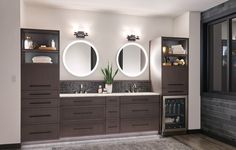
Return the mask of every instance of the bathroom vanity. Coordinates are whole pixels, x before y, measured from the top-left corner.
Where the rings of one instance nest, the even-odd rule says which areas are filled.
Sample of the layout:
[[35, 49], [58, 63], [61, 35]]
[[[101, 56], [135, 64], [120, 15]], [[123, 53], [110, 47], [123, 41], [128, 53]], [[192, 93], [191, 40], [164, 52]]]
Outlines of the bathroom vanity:
[[130, 132], [149, 131], [160, 131], [160, 102], [159, 93], [124, 93], [102, 94], [60, 94], [60, 103], [61, 101], [60, 110], [60, 133], [61, 137], [68, 137], [86, 135], [97, 135], [101, 134], [122, 133]]

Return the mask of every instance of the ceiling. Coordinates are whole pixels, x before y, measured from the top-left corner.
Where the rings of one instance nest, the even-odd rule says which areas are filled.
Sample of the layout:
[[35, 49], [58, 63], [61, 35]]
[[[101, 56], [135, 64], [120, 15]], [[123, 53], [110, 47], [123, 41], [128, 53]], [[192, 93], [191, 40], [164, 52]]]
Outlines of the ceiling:
[[84, 10], [92, 11], [107, 12], [132, 15], [143, 16], [177, 16], [187, 11], [203, 11], [213, 7], [226, 1], [228, 0], [23, 0], [27, 3], [33, 5], [40, 5], [48, 7], [67, 9]]

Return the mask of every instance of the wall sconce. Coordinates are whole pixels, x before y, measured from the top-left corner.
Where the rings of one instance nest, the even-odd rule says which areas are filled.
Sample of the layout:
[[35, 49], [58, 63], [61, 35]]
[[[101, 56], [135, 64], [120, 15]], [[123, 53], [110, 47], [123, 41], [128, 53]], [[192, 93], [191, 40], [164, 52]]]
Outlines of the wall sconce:
[[84, 38], [89, 35], [87, 34], [89, 33], [87, 33], [83, 31], [76, 31], [78, 32], [74, 32], [75, 37], [78, 38]]
[[132, 34], [127, 36], [128, 41], [135, 41], [140, 39], [139, 36], [137, 36]]

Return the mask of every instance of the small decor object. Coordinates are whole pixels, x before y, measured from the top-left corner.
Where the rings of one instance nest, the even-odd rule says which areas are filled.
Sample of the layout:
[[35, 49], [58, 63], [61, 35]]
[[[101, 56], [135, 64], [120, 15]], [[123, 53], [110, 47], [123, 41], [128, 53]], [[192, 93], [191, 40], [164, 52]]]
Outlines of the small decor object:
[[172, 45], [171, 47], [173, 51], [173, 54], [186, 54], [186, 50], [183, 50], [185, 49], [181, 46], [183, 45]]
[[102, 87], [102, 85], [99, 85], [98, 92], [98, 93], [102, 93], [103, 92]]
[[27, 36], [25, 40], [24, 41], [24, 49], [33, 49], [33, 40], [32, 42], [31, 37]]
[[54, 47], [48, 47], [45, 45], [41, 45], [39, 48], [39, 50], [56, 50], [56, 48]]
[[105, 86], [105, 87], [107, 91], [107, 93], [112, 93], [112, 84], [114, 79], [118, 72], [118, 68], [114, 73], [113, 75], [113, 71], [112, 64], [110, 67], [109, 62], [107, 68], [101, 69], [102, 72], [104, 76]]
[[52, 64], [53, 62], [52, 63], [52, 58], [48, 56], [36, 56], [32, 58], [32, 62], [35, 63], [47, 63]]
[[54, 40], [51, 41], [51, 46], [52, 48], [56, 48], [56, 45]]
[[162, 51], [163, 49], [163, 54], [167, 54], [168, 52], [168, 48], [165, 46], [163, 46]]

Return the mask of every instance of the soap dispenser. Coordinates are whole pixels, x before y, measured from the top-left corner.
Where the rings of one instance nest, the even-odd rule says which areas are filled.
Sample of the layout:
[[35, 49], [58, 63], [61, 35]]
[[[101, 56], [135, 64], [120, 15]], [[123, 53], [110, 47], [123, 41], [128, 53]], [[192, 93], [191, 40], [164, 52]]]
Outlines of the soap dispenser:
[[98, 93], [102, 93], [103, 92], [102, 89], [102, 85], [99, 85], [98, 89]]

